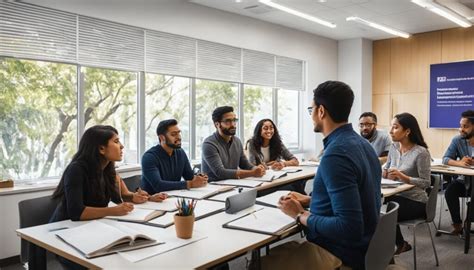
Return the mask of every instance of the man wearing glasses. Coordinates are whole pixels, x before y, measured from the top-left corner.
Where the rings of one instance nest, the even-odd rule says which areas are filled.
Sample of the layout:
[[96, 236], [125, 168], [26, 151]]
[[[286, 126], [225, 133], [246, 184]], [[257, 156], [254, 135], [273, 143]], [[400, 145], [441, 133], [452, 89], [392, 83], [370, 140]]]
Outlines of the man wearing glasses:
[[216, 132], [204, 140], [202, 147], [202, 171], [208, 175], [210, 181], [215, 181], [227, 179], [238, 179], [248, 177], [259, 177], [265, 175], [265, 169], [263, 165], [253, 166], [248, 160], [244, 154], [243, 147], [240, 139], [235, 136], [238, 119], [236, 117], [233, 107], [227, 106], [223, 106], [215, 109], [212, 115], [212, 119], [216, 128]]
[[382, 131], [377, 129], [377, 117], [374, 113], [370, 112], [363, 112], [359, 118], [359, 125], [360, 135], [366, 139], [367, 139], [374, 149], [378, 157], [381, 164], [384, 164], [387, 160], [388, 153], [390, 146], [392, 143], [391, 139], [388, 133]]

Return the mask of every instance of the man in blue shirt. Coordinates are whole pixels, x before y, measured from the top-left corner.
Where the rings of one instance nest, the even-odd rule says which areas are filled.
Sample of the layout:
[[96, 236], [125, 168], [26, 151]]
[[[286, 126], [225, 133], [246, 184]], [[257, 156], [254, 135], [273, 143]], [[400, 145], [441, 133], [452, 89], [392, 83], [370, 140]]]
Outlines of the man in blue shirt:
[[[445, 153], [442, 160], [443, 164], [462, 167], [469, 167], [474, 165], [474, 110], [467, 110], [462, 113], [460, 122], [459, 135], [455, 136]], [[447, 186], [445, 193], [445, 198], [451, 215], [453, 230], [451, 233], [457, 235], [462, 233], [463, 229], [460, 213], [459, 197], [463, 197], [467, 196], [467, 192], [463, 176], [460, 176]]]
[[[194, 175], [192, 168], [184, 150], [181, 147], [181, 131], [178, 126], [178, 122], [174, 119], [162, 120], [157, 127], [157, 133], [160, 143], [146, 151], [142, 158], [142, 172], [141, 187], [151, 195], [163, 191], [200, 187], [206, 185], [208, 179], [206, 175]], [[187, 181], [180, 181], [182, 177]]]
[[[354, 131], [348, 120], [354, 97], [353, 92], [349, 86], [344, 83], [336, 81], [328, 81], [319, 85], [314, 91], [313, 104], [308, 109], [312, 117], [315, 132], [321, 132], [324, 136], [324, 152], [314, 180], [312, 193], [311, 197], [292, 192], [287, 196], [280, 199], [280, 208], [286, 214], [296, 219], [297, 223], [307, 227], [309, 241], [294, 248], [292, 254], [299, 257], [299, 261], [311, 262], [313, 269], [334, 269], [342, 266], [347, 266], [353, 269], [364, 269], [365, 254], [370, 240], [375, 231], [378, 220], [381, 203], [381, 167], [377, 156], [371, 145]], [[311, 246], [309, 256], [302, 258], [300, 250], [304, 245], [306, 250]], [[282, 263], [291, 263], [291, 258], [287, 259]], [[304, 210], [309, 205], [310, 211]]]

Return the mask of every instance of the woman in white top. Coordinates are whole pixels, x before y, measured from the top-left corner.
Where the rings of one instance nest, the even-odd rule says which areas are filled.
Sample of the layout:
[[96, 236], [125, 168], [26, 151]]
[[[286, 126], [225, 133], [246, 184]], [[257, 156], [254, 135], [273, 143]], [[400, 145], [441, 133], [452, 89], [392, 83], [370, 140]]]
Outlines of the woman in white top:
[[270, 167], [274, 170], [280, 170], [286, 166], [298, 166], [299, 162], [294, 155], [290, 153], [283, 143], [279, 134], [277, 128], [271, 119], [262, 119], [257, 124], [254, 130], [253, 137], [246, 143], [249, 151], [249, 161], [256, 165], [262, 164]]

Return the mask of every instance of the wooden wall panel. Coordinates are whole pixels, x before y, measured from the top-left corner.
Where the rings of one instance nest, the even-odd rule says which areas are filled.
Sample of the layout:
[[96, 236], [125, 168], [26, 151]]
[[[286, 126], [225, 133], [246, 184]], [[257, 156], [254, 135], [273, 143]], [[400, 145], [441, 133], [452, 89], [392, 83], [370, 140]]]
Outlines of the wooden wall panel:
[[390, 46], [391, 40], [382, 40], [373, 42], [373, 74], [372, 78], [373, 78], [372, 90], [374, 94], [390, 94]]
[[387, 128], [394, 114], [406, 111], [413, 114], [417, 118], [430, 150], [432, 157], [441, 158], [452, 139], [459, 132], [455, 129], [450, 130], [440, 129], [427, 129], [428, 122], [429, 70], [429, 64], [474, 60], [474, 27], [465, 29], [460, 28], [417, 34], [408, 39], [399, 38], [379, 41], [374, 41], [373, 62], [373, 111], [378, 115], [380, 128]]
[[373, 107], [372, 105], [373, 111], [377, 116], [378, 120], [378, 127], [381, 128], [386, 129], [389, 127], [390, 123], [390, 119], [392, 118], [391, 111], [391, 98], [390, 94], [376, 94], [372, 96]]

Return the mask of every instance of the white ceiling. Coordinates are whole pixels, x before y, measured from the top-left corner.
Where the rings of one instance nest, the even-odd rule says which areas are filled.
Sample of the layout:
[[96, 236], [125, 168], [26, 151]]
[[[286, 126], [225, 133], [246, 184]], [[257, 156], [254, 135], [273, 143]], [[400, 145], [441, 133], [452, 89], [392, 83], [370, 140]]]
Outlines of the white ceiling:
[[[356, 16], [412, 34], [456, 27], [459, 27], [450, 21], [412, 3], [408, 0], [327, 0], [323, 2], [319, 0], [272, 0], [274, 2], [337, 24], [337, 28], [329, 28], [315, 23], [266, 6], [255, 0], [243, 0], [239, 3], [234, 0], [189, 0], [189, 2], [234, 13], [277, 24], [337, 40], [357, 38], [365, 38], [375, 40], [395, 37], [381, 31], [352, 22], [346, 22], [345, 17]], [[466, 6], [473, 5], [474, 0], [459, 0]]]

